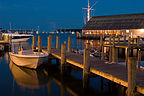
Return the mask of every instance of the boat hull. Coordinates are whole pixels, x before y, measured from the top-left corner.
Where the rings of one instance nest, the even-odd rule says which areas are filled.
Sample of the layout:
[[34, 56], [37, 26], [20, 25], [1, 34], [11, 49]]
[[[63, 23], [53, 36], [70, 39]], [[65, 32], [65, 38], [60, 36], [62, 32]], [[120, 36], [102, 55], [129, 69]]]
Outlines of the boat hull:
[[16, 39], [12, 39], [12, 42], [20, 42], [27, 41], [30, 37], [26, 38], [22, 38]]
[[35, 69], [42, 64], [45, 58], [46, 57], [40, 57], [39, 56], [31, 57], [33, 56], [29, 57], [31, 56], [23, 57], [16, 54], [14, 54], [10, 52], [10, 54], [9, 52], [10, 58], [16, 65], [26, 67]]

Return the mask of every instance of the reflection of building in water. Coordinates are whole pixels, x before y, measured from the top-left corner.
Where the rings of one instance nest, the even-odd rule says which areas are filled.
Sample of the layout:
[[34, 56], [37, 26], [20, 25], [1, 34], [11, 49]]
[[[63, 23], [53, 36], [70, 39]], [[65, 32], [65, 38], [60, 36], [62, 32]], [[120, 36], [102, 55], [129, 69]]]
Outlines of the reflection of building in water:
[[82, 29], [82, 36], [89, 36], [93, 37], [105, 34], [106, 35], [112, 34], [117, 35], [123, 35], [130, 36], [134, 38], [137, 38], [135, 37], [140, 36], [144, 38], [144, 13], [140, 14], [133, 14], [121, 15], [117, 15], [101, 16], [96, 16], [92, 17]]
[[42, 71], [44, 70], [36, 70], [25, 68], [19, 67], [15, 65], [11, 60], [9, 66], [13, 76], [17, 83], [19, 85], [23, 88], [33, 88], [31, 89], [36, 88], [38, 88], [43, 85], [47, 83], [48, 82], [48, 78], [47, 75]]

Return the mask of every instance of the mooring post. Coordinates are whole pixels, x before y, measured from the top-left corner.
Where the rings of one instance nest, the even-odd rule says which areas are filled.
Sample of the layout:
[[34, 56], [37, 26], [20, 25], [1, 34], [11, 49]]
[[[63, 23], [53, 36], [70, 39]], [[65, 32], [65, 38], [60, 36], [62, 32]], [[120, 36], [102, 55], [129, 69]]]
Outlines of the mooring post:
[[48, 46], [47, 50], [49, 54], [50, 54], [52, 46], [52, 38], [51, 34], [48, 38]]
[[120, 36], [118, 34], [118, 45], [120, 42]]
[[2, 40], [2, 32], [0, 32], [0, 40]]
[[4, 35], [4, 41], [7, 42], [9, 41], [9, 35]]
[[134, 96], [134, 94], [136, 86], [136, 59], [133, 57], [129, 57], [128, 60], [128, 83], [127, 96]]
[[86, 88], [86, 86], [88, 83], [88, 76], [90, 72], [90, 68], [89, 59], [89, 47], [88, 49], [89, 43], [88, 44], [87, 42], [86, 47], [84, 50], [83, 61], [83, 87]]
[[64, 67], [65, 62], [66, 64], [66, 46], [67, 45], [63, 44], [61, 46], [61, 72], [62, 74]]
[[110, 36], [109, 40], [109, 44], [111, 44], [111, 40], [112, 36]]
[[126, 35], [124, 35], [124, 43], [126, 43]]
[[112, 53], [112, 63], [117, 63], [118, 61], [118, 50], [115, 46], [115, 36], [113, 36], [113, 40]]
[[131, 37], [129, 37], [128, 40], [128, 49], [130, 47], [131, 43]]
[[109, 50], [109, 63], [113, 62], [112, 61], [112, 47], [110, 45]]
[[139, 47], [140, 36], [138, 36], [137, 39], [137, 46]]
[[38, 52], [41, 52], [42, 51], [41, 40], [41, 36], [38, 36]]
[[12, 41], [12, 36], [9, 35], [9, 51], [11, 51]]
[[141, 50], [139, 48], [138, 52], [138, 56], [137, 63], [137, 69], [140, 70], [140, 65], [141, 67], [140, 63], [141, 65]]
[[101, 34], [100, 39], [100, 51], [102, 48], [103, 40], [103, 36]]
[[126, 68], [128, 65], [128, 59], [130, 52], [130, 48], [125, 48], [125, 60]]
[[104, 60], [104, 44], [102, 44], [102, 49], [101, 56], [101, 60]]
[[115, 45], [115, 36], [113, 36], [113, 45]]
[[67, 52], [71, 52], [71, 37], [68, 37], [68, 43]]
[[34, 34], [33, 36], [32, 49], [33, 51], [36, 50], [36, 36]]
[[57, 36], [56, 39], [56, 49], [59, 49], [59, 36]]

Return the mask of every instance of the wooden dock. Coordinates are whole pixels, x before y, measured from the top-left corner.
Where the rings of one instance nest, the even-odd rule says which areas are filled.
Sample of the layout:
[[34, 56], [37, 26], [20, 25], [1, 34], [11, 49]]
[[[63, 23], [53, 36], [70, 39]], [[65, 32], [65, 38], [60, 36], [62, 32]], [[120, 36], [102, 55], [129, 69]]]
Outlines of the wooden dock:
[[[135, 57], [132, 58], [127, 55], [128, 57], [128, 64], [125, 65], [127, 66], [121, 65], [120, 65], [116, 62], [116, 58], [119, 58], [115, 55], [117, 54], [116, 49], [116, 45], [114, 44], [110, 44], [106, 46], [112, 47], [112, 51], [109, 52], [112, 52], [110, 57], [112, 57], [112, 63], [103, 59], [104, 55], [103, 55], [101, 55], [101, 60], [100, 58], [90, 57], [89, 54], [89, 46], [87, 42], [86, 47], [84, 50], [84, 55], [82, 55], [74, 53], [67, 51], [70, 49], [71, 45], [71, 40], [69, 37], [68, 42], [68, 50], [66, 51], [66, 42], [63, 42], [65, 43], [61, 45], [61, 51], [59, 48], [59, 42], [56, 43], [57, 48], [52, 48], [52, 36], [49, 36], [48, 39], [48, 45], [47, 49], [41, 49], [41, 41], [39, 38], [38, 43], [38, 50], [42, 50], [44, 52], [48, 53], [56, 58], [61, 60], [61, 71], [67, 62], [68, 63], [72, 65], [80, 68], [83, 69], [83, 78], [84, 80], [85, 76], [90, 74], [91, 73], [98, 75], [114, 82], [123, 86], [128, 87], [128, 96], [132, 96], [132, 94], [136, 94], [133, 92], [136, 91], [142, 94], [144, 94], [144, 71], [137, 69], [136, 68], [136, 61]], [[129, 48], [131, 44], [128, 42], [126, 45], [122, 44], [123, 45], [118, 44], [117, 43], [118, 47], [124, 46], [124, 48]], [[100, 40], [100, 44], [102, 47], [102, 54], [104, 53], [104, 51], [103, 49], [105, 45]], [[139, 45], [137, 44], [139, 46], [134, 45], [136, 47], [140, 48]], [[34, 46], [36, 44], [33, 44], [33, 48]], [[60, 40], [55, 40], [58, 41]], [[58, 37], [57, 39], [59, 39]]]
[[[103, 60], [101, 60], [97, 58], [90, 57], [89, 60], [90, 58], [90, 72], [105, 78], [119, 84], [124, 86], [127, 87], [128, 87], [128, 72], [126, 66], [124, 66], [114, 63], [110, 64]], [[83, 56], [78, 54], [72, 53], [66, 53], [66, 62], [83, 69]], [[144, 94], [144, 71], [140, 71], [140, 70], [136, 72], [136, 90], [141, 93]], [[50, 54], [55, 57], [59, 59], [61, 59], [61, 51], [57, 49], [52, 49]], [[42, 50], [45, 51], [46, 53], [46, 50]]]

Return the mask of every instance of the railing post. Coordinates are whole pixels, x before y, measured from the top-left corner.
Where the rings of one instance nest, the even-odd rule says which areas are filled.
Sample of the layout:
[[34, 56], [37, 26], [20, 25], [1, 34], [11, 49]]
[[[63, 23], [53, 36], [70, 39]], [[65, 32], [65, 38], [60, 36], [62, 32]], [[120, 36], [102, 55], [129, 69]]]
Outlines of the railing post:
[[56, 49], [59, 49], [59, 36], [57, 36], [56, 39]]
[[134, 96], [134, 95], [136, 84], [135, 80], [136, 82], [136, 59], [133, 57], [129, 57], [128, 60], [128, 86], [127, 93], [128, 91], [127, 96]]
[[68, 43], [67, 52], [71, 52], [71, 37], [68, 37]]
[[38, 36], [38, 52], [41, 52], [42, 50], [41, 40], [41, 36]]

